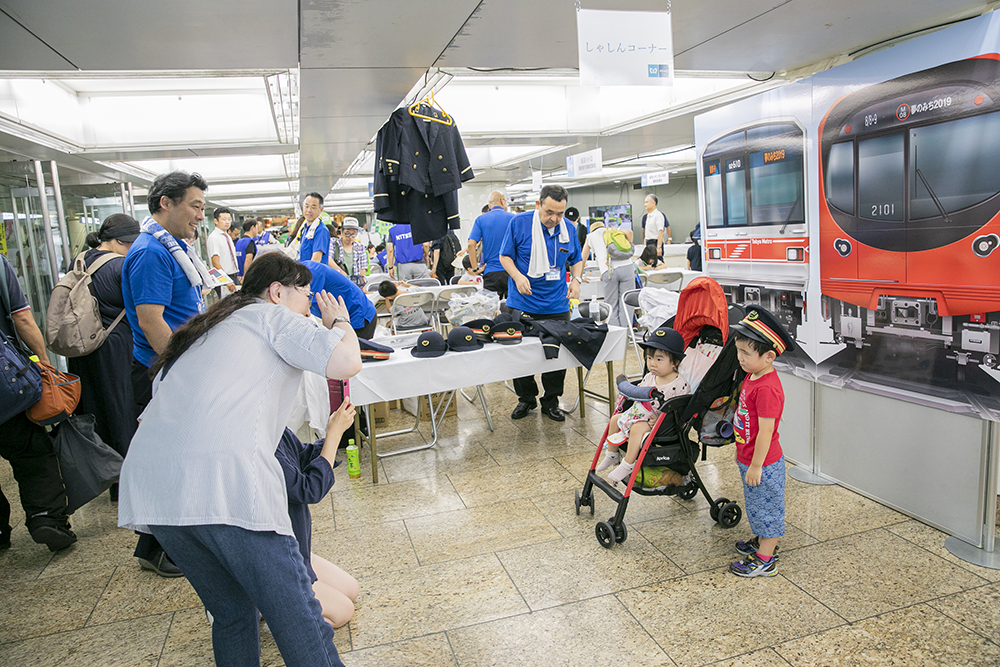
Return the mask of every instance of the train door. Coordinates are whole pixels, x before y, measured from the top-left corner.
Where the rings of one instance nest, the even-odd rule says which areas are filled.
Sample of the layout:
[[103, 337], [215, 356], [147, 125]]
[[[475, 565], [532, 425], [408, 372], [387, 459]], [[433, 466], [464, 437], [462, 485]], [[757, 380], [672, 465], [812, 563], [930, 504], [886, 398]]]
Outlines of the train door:
[[906, 237], [904, 188], [906, 183], [905, 158], [905, 132], [900, 132], [860, 139], [857, 143], [858, 238], [857, 262], [866, 269], [860, 279], [889, 283], [905, 283], [907, 278], [905, 253]]

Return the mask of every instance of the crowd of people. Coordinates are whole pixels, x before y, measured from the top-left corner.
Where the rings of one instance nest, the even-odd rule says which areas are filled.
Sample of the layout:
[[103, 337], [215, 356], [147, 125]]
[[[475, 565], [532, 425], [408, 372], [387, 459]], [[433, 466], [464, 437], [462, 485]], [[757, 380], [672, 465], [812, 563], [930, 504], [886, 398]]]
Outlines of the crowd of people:
[[[205, 216], [207, 182], [197, 174], [174, 172], [156, 177], [148, 192], [149, 216], [140, 222], [122, 213], [110, 216], [87, 238], [86, 267], [99, 263], [90, 286], [109, 336], [95, 353], [69, 360], [69, 370], [82, 378], [81, 411], [95, 415], [97, 434], [124, 457], [120, 480], [109, 492], [118, 505], [119, 525], [136, 530], [138, 565], [163, 577], [186, 576], [204, 603], [210, 620], [218, 665], [256, 664], [259, 650], [258, 612], [264, 616], [287, 665], [340, 665], [331, 630], [350, 621], [359, 584], [348, 573], [309, 551], [311, 526], [308, 507], [330, 492], [340, 436], [353, 426], [354, 410], [348, 399], [330, 418], [325, 441], [304, 445], [286, 426], [304, 370], [339, 380], [361, 371], [360, 340], [374, 337], [378, 319], [376, 308], [363, 289], [373, 274], [386, 274], [375, 286], [387, 303], [409, 287], [407, 281], [431, 278], [445, 284], [475, 284], [498, 294], [512, 319], [569, 321], [590, 253], [601, 267], [606, 301], [618, 305], [617, 295], [635, 284], [631, 229], [615, 240], [629, 257], [615, 255], [601, 221], [582, 234], [577, 209], [567, 208], [568, 192], [560, 186], [543, 186], [534, 210], [510, 212], [503, 192], [492, 192], [464, 247], [453, 231], [433, 243], [414, 243], [409, 225], [395, 224], [382, 239], [349, 215], [325, 225], [322, 194], [308, 193], [285, 245], [276, 241], [254, 217], [238, 223], [229, 208], [214, 209], [205, 262], [194, 243]], [[55, 551], [74, 543], [57, 461], [45, 430], [19, 415], [0, 425], [0, 453], [13, 465], [31, 538]], [[523, 420], [537, 405], [550, 420], [561, 422], [565, 370], [541, 374], [541, 393], [533, 375], [513, 380], [518, 402], [510, 418]], [[48, 361], [44, 342], [10, 262], [1, 255], [10, 305], [0, 333], [19, 336], [39, 360]], [[636, 458], [630, 432], [641, 437], [648, 413], [615, 424], [629, 444], [626, 456], [610, 450], [605, 464], [623, 478]], [[655, 264], [669, 226], [650, 194], [643, 257]], [[665, 347], [649, 358], [650, 382], [674, 383], [681, 350]], [[0, 549], [10, 546], [9, 505], [0, 493]], [[612, 323], [630, 327], [627, 314], [613, 309]]]

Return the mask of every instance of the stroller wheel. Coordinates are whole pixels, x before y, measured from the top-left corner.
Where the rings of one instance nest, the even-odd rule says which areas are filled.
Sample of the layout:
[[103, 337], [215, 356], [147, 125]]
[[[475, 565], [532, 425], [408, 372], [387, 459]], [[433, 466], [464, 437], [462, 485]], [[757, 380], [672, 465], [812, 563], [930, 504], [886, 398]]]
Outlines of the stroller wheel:
[[594, 516], [595, 507], [594, 498], [592, 493], [587, 499], [581, 498], [578, 489], [575, 493], [575, 505], [576, 513], [579, 517], [581, 506], [589, 506], [591, 516]]
[[580, 514], [581, 501], [579, 491], [575, 489], [575, 507], [576, 515], [579, 516]]
[[721, 527], [728, 529], [734, 527], [740, 522], [742, 515], [742, 509], [734, 502], [730, 502], [722, 507], [719, 517], [718, 522]]
[[678, 494], [680, 498], [685, 500], [689, 500], [693, 498], [697, 495], [699, 488], [696, 482], [692, 481], [686, 486], [682, 492]]
[[713, 521], [719, 522], [720, 513], [723, 506], [730, 502], [728, 498], [720, 497], [714, 501], [710, 510], [710, 515]]
[[609, 549], [616, 543], [616, 536], [613, 528], [609, 522], [603, 521], [597, 523], [595, 527], [595, 533], [598, 541], [604, 548]]
[[626, 526], [623, 522], [620, 525], [620, 530], [615, 530], [616, 543], [622, 543], [626, 541], [628, 535]]

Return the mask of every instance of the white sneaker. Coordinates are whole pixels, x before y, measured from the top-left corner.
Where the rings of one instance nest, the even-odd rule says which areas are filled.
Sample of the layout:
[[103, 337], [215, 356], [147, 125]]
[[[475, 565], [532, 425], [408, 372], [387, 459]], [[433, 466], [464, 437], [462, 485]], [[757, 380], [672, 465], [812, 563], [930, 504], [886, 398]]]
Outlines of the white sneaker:
[[603, 459], [596, 468], [596, 472], [600, 472], [619, 464], [621, 460], [620, 452], [609, 450], [606, 451]]
[[632, 473], [635, 465], [622, 461], [608, 476], [608, 480], [616, 485], [621, 482], [629, 478]]

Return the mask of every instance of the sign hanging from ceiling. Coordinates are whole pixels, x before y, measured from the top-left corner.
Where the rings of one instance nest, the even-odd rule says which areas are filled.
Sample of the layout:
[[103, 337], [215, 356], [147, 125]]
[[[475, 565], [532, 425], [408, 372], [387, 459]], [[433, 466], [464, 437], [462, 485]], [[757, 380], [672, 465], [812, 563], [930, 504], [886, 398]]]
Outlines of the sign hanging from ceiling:
[[602, 149], [598, 148], [593, 150], [571, 155], [566, 158], [567, 178], [573, 178], [589, 175], [598, 174], [602, 172]]
[[671, 86], [674, 74], [671, 17], [669, 12], [616, 11], [578, 9], [577, 15], [580, 85], [585, 86], [602, 86], [645, 85]]
[[641, 187], [649, 187], [657, 185], [664, 185], [669, 183], [669, 171], [663, 171], [641, 175]]

